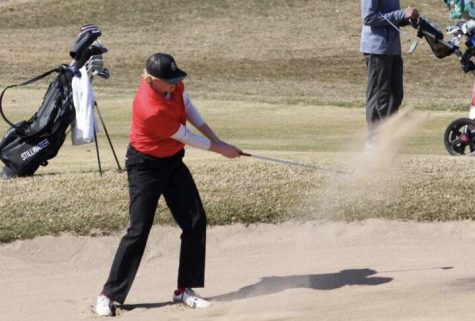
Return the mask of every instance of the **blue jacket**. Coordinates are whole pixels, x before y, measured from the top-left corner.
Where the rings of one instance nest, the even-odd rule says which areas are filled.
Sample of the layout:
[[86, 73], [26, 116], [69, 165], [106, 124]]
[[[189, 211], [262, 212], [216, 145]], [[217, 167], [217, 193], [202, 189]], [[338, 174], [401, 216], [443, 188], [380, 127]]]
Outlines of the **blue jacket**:
[[402, 25], [406, 25], [407, 21], [403, 10], [400, 10], [400, 4], [399, 0], [361, 0], [361, 14], [363, 27], [362, 27], [360, 47], [360, 52], [364, 53], [394, 55], [401, 55], [400, 33], [385, 20], [382, 15], [399, 28]]

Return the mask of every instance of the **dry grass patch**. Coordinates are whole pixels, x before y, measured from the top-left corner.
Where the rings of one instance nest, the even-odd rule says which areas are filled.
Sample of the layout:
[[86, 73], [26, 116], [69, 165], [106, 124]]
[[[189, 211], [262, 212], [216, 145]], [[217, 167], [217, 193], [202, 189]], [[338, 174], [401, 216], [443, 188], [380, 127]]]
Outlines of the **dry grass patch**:
[[[474, 160], [470, 159], [439, 156], [400, 156], [395, 163], [392, 171], [374, 171], [365, 176], [356, 176], [352, 170], [356, 164], [333, 160], [334, 155], [328, 154], [305, 153], [301, 155], [307, 163], [317, 163], [330, 171], [315, 171], [245, 159], [236, 162], [213, 158], [201, 159], [190, 159], [188, 163], [197, 183], [211, 224], [245, 223], [250, 224], [259, 222], [276, 223], [291, 219], [302, 220], [313, 218], [349, 221], [375, 217], [395, 219], [433, 221], [438, 220], [474, 219], [474, 207], [468, 198], [475, 193], [475, 186], [463, 183], [474, 179], [470, 171]], [[102, 178], [95, 172], [68, 174], [47, 174], [10, 181], [0, 181], [1, 197], [0, 241], [6, 242], [16, 239], [63, 232], [70, 232], [93, 235], [110, 233], [125, 228], [128, 223], [128, 202], [126, 174], [109, 171]], [[173, 225], [172, 218], [161, 199], [156, 222]], [[348, 175], [333, 174], [334, 169], [349, 171]], [[275, 154], [281, 158], [286, 155]]]

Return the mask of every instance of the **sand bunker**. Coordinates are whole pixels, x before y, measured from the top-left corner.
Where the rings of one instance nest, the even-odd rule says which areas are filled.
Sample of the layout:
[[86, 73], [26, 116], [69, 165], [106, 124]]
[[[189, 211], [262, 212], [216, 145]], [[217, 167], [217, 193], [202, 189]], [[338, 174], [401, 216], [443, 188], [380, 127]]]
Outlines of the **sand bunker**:
[[[475, 248], [475, 222], [434, 223], [407, 223], [379, 220], [370, 220], [357, 223], [312, 222], [271, 225], [214, 227], [209, 229], [206, 287], [199, 292], [213, 301], [213, 306], [204, 310], [194, 310], [170, 303], [171, 295], [176, 283], [179, 240], [179, 231], [175, 228], [154, 226], [142, 265], [124, 308], [118, 311], [117, 320], [228, 320], [232, 321], [299, 320], [473, 320], [475, 313], [475, 271], [473, 267]], [[98, 320], [92, 311], [94, 300], [107, 276], [120, 236], [102, 237], [81, 237], [64, 235], [57, 237], [43, 237], [27, 241], [20, 241], [0, 246], [0, 320]]]

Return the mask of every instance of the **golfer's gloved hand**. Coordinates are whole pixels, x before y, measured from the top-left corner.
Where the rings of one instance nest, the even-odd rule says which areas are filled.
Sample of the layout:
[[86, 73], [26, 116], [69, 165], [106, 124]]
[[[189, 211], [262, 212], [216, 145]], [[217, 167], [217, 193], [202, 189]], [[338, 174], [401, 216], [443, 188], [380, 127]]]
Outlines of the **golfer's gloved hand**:
[[217, 141], [219, 142], [212, 142], [211, 145], [210, 150], [220, 154], [228, 158], [236, 158], [241, 156], [242, 152], [243, 151], [234, 146], [222, 141]]

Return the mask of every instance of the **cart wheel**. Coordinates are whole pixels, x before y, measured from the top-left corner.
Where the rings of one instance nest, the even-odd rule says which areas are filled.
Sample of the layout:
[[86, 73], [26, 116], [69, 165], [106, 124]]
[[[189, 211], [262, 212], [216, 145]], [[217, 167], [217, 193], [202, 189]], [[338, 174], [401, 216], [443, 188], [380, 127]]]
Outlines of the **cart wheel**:
[[451, 155], [463, 155], [470, 154], [475, 151], [475, 121], [468, 118], [460, 118], [450, 123], [445, 132], [444, 137], [444, 143], [447, 150]]

